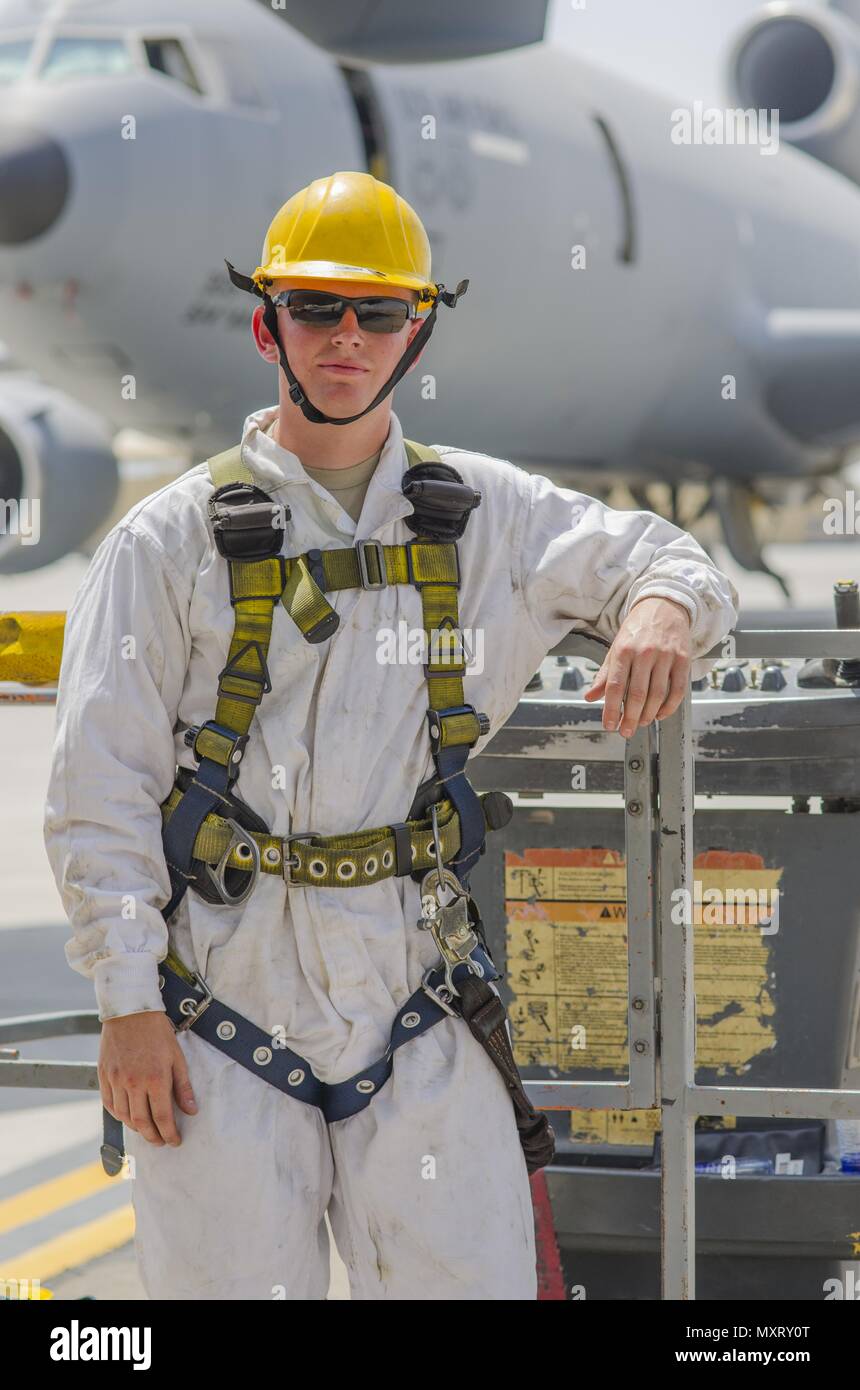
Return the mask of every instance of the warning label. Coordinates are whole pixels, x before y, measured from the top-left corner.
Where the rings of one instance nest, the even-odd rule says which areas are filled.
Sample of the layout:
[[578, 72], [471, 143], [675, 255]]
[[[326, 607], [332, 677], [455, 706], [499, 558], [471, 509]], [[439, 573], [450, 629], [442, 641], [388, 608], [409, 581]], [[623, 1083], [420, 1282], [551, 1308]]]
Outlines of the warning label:
[[[607, 1071], [622, 1077], [628, 1075], [626, 872], [621, 852], [602, 848], [563, 850], [537, 848], [505, 853], [505, 879], [508, 982], [514, 996], [510, 1011], [517, 1061], [521, 1066], [541, 1065], [564, 1071]], [[753, 1058], [775, 1045], [772, 963], [772, 903], [783, 869], [766, 869], [760, 855], [708, 850], [695, 858], [695, 891], [690, 905], [694, 927], [694, 961], [697, 1008], [696, 1063], [730, 1076], [744, 1070]], [[612, 1112], [577, 1112], [578, 1118], [593, 1114], [600, 1126]]]

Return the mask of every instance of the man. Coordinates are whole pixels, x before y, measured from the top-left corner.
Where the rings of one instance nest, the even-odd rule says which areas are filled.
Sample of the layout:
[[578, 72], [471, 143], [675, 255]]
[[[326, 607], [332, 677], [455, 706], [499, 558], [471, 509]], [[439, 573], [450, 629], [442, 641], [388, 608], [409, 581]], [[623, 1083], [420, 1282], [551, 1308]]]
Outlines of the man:
[[[415, 925], [425, 914], [417, 878], [404, 871], [358, 886], [299, 886], [282, 872], [261, 874], [246, 900], [211, 902], [179, 883], [176, 844], [161, 818], [178, 764], [192, 770], [235, 623], [227, 567], [206, 517], [213, 479], [202, 464], [133, 508], [101, 543], [69, 613], [60, 683], [55, 754], [45, 819], [46, 848], [75, 933], [66, 951], [71, 966], [94, 980], [103, 1025], [99, 1072], [104, 1105], [126, 1128], [135, 1166], [136, 1249], [150, 1298], [324, 1299], [329, 1271], [326, 1211], [356, 1299], [532, 1299], [537, 1295], [530, 1185], [506, 1084], [463, 1020], [448, 1010], [389, 1056], [390, 1074], [358, 1112], [337, 1119], [266, 1082], [271, 1046], [239, 1062], [218, 1048], [232, 1023], [207, 1042], [192, 1026], [175, 1031], [162, 997], [168, 944], [219, 1001], [299, 1054], [295, 1084], [312, 1075], [334, 1088], [388, 1055], [393, 1021], [440, 958], [434, 934]], [[406, 823], [414, 794], [440, 767], [430, 739], [424, 665], [379, 659], [384, 635], [425, 627], [421, 586], [393, 581], [322, 591], [323, 557], [360, 539], [395, 548], [414, 539], [408, 525], [420, 507], [402, 492], [406, 454], [390, 390], [419, 357], [440, 301], [453, 308], [458, 298], [430, 280], [429, 243], [413, 208], [370, 175], [347, 172], [317, 180], [285, 204], [272, 223], [255, 277], [229, 270], [234, 283], [262, 297], [251, 321], [257, 350], [280, 369], [278, 404], [247, 417], [241, 460], [272, 505], [288, 509], [283, 552], [310, 557], [301, 574], [329, 614], [324, 638], [297, 605], [274, 613], [267, 663], [271, 689], [257, 705], [236, 788], [272, 836], [339, 836]], [[483, 746], [509, 717], [539, 661], [577, 621], [615, 640], [587, 698], [605, 697], [604, 726], [627, 735], [678, 707], [695, 657], [711, 648], [736, 621], [736, 592], [692, 538], [649, 512], [621, 513], [495, 458], [437, 445], [437, 452], [480, 497], [459, 540], [459, 626], [484, 635], [485, 666], [465, 675], [466, 709], [487, 716], [465, 749]], [[468, 808], [463, 800], [459, 862], [467, 862]]]

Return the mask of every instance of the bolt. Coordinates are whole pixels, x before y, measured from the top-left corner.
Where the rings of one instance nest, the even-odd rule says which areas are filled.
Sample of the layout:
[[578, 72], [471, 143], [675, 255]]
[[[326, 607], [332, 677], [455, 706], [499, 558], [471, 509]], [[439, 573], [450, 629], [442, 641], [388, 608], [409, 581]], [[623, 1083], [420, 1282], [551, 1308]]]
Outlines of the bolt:
[[628, 766], [633, 771], [637, 771], [641, 770], [643, 763], [642, 759], [638, 757], [634, 757], [629, 760]]
[[627, 804], [627, 812], [632, 815], [640, 815], [642, 810], [642, 805], [639, 801], [633, 800]]
[[634, 1051], [638, 1054], [643, 1054], [647, 1052], [648, 1048], [647, 1044], [643, 1041], [636, 1041], [634, 1044]]

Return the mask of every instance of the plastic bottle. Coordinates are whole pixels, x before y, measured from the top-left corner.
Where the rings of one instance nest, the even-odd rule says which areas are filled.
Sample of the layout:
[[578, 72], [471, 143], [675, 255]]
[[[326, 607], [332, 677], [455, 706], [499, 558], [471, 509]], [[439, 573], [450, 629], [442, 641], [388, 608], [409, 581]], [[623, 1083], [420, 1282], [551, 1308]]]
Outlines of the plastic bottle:
[[837, 1153], [840, 1160], [841, 1171], [851, 1173], [860, 1173], [860, 1119], [837, 1119], [835, 1123]]

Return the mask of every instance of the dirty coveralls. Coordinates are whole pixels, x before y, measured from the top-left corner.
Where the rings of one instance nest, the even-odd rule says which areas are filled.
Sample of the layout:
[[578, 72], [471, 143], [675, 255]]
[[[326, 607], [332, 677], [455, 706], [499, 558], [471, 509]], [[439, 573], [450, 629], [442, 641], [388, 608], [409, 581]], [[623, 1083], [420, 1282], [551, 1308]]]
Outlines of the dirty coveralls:
[[[391, 1077], [361, 1112], [327, 1126], [319, 1109], [282, 1093], [189, 1031], [179, 1034], [199, 1112], [176, 1111], [182, 1146], [155, 1146], [126, 1128], [126, 1147], [135, 1160], [136, 1249], [144, 1288], [153, 1299], [324, 1299], [330, 1282], [326, 1210], [356, 1299], [535, 1299], [535, 1251], [529, 1182], [507, 1087], [463, 1021], [448, 1016], [395, 1052]], [[100, 543], [68, 614], [44, 832], [48, 856], [74, 933], [65, 950], [70, 966], [94, 981], [101, 1020], [163, 1007], [157, 977], [169, 938], [160, 910], [170, 898], [160, 807], [174, 784], [175, 763], [196, 766], [183, 732], [214, 715], [215, 693], [233, 631], [227, 563], [215, 549], [206, 507], [213, 487], [203, 462], [134, 506]], [[691, 612], [694, 657], [711, 648], [736, 622], [737, 592], [690, 536], [648, 511], [620, 512], [496, 458], [434, 445], [482, 497], [460, 541], [460, 626], [474, 633], [475, 660], [464, 679], [465, 699], [491, 719], [475, 753], [503, 726], [544, 655], [578, 622], [611, 639], [634, 600], [654, 593], [678, 600]], [[273, 688], [257, 709], [235, 790], [278, 836], [309, 830], [328, 836], [405, 820], [417, 786], [434, 773], [426, 717], [428, 694], [421, 661], [379, 662], [377, 633], [423, 630], [419, 591], [396, 584], [377, 591], [345, 590], [328, 595], [341, 620], [333, 638], [311, 645], [278, 604], [268, 659]], [[418, 930], [419, 886], [408, 876], [352, 888], [288, 887], [279, 876], [264, 874], [246, 903], [211, 906], [190, 889], [169, 923], [174, 949], [220, 999], [267, 1031], [278, 1029], [324, 1082], [347, 1079], [385, 1053], [394, 1016], [439, 957], [430, 933]], [[400, 479], [408, 463], [395, 413], [357, 526], [329, 493], [306, 474], [297, 456], [264, 434], [278, 407], [250, 414], [243, 428], [243, 457], [264, 490], [291, 509], [284, 554], [352, 544], [357, 536], [395, 545], [413, 539]]]

